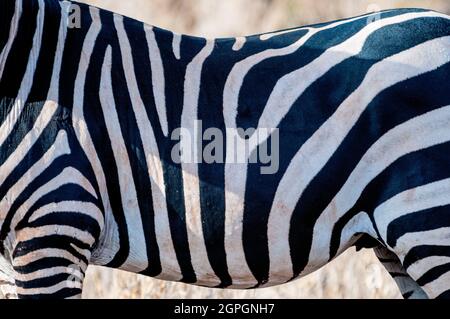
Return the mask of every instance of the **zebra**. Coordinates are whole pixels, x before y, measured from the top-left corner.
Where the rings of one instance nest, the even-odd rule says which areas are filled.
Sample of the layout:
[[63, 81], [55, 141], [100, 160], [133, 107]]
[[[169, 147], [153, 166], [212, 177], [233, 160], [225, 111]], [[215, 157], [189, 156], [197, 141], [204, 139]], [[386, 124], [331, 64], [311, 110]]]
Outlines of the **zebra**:
[[[324, 266], [350, 247], [375, 249], [377, 256], [396, 281], [405, 298], [450, 298], [450, 60], [450, 21], [447, 15], [424, 9], [394, 9], [336, 21], [245, 37], [208, 39], [174, 33], [93, 6], [58, 0], [1, 0], [0, 29], [0, 283], [10, 298], [80, 298], [87, 265], [101, 265], [166, 280], [216, 288], [262, 288], [282, 284], [300, 278]], [[249, 148], [243, 162], [232, 162], [230, 147], [225, 147], [222, 162], [178, 161], [172, 156], [180, 141], [171, 134], [180, 127], [193, 136], [193, 145], [205, 146], [202, 134], [211, 127], [223, 133], [225, 140], [237, 139]], [[250, 162], [248, 157], [264, 147], [279, 157], [275, 172], [263, 174], [263, 161]], [[254, 134], [241, 134], [251, 128], [268, 128], [270, 133], [257, 140]], [[196, 128], [196, 121], [202, 121], [202, 129]]]

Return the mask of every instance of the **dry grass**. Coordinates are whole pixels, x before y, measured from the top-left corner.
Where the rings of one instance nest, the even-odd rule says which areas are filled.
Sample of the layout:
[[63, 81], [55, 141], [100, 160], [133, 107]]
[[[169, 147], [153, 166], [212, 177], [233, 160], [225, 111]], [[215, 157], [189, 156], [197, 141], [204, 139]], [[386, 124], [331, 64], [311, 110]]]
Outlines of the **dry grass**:
[[371, 250], [365, 250], [357, 253], [353, 250], [350, 250], [320, 270], [306, 277], [291, 283], [275, 287], [255, 290], [221, 290], [198, 287], [179, 283], [167, 282], [115, 270], [93, 267], [88, 270], [83, 297], [88, 298], [174, 298], [178, 299], [195, 298], [241, 298], [252, 299], [266, 298], [270, 299], [277, 298], [402, 298], [394, 282], [386, 271], [376, 258]]
[[187, 1], [179, 0], [129, 0], [125, 1], [113, 0], [81, 0], [88, 3], [136, 18], [147, 23], [181, 33], [212, 37], [244, 35], [266, 32], [286, 28], [363, 14], [378, 9], [386, 9], [404, 7], [415, 7], [428, 8], [450, 14], [450, 1], [446, 0], [335, 0], [330, 1], [322, 0], [194, 0]]

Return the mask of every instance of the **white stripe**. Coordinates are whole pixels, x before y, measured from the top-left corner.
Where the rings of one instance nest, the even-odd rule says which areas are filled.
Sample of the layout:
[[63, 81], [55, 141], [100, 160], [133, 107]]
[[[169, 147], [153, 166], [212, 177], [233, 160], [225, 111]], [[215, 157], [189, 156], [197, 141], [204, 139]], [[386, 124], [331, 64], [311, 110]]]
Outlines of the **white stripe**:
[[[266, 106], [259, 122], [258, 128], [276, 128], [287, 111], [284, 105], [288, 105], [288, 110], [293, 102], [289, 103], [286, 101], [293, 100], [292, 94], [299, 96], [303, 93], [302, 87], [307, 87], [316, 79], [323, 75], [323, 70], [328, 70], [335, 65], [334, 61], [338, 58], [344, 59], [350, 56], [344, 52], [354, 52], [358, 53], [363, 46], [366, 37], [379, 28], [387, 25], [397, 23], [418, 17], [417, 14], [406, 14], [404, 15], [380, 20], [365, 27], [354, 36], [342, 43], [329, 49], [318, 58], [306, 66], [283, 77], [279, 81]], [[270, 58], [288, 55], [294, 53], [316, 34], [322, 31], [334, 28], [340, 25], [360, 19], [360, 16], [349, 20], [339, 21], [318, 28], [308, 27], [303, 29], [309, 31], [298, 40], [289, 46], [278, 49], [269, 49], [251, 56], [237, 63], [231, 71], [227, 79], [224, 90], [224, 115], [227, 128], [235, 127], [240, 89], [246, 76], [252, 68], [261, 62]], [[289, 95], [280, 99], [278, 91], [284, 88], [291, 88], [292, 90]], [[286, 86], [280, 84], [288, 80], [296, 85]], [[435, 16], [439, 14], [433, 13], [427, 12], [419, 16]], [[307, 70], [314, 71], [308, 76], [313, 78], [309, 80], [306, 73]], [[270, 106], [275, 102], [276, 112], [274, 112]], [[278, 123], [276, 124], [266, 124], [266, 119], [270, 123]], [[296, 75], [300, 73], [300, 81]], [[274, 95], [278, 96], [278, 102]]]
[[112, 89], [111, 69], [112, 61], [111, 47], [108, 46], [102, 68], [100, 88], [100, 101], [108, 134], [116, 163], [122, 203], [127, 229], [129, 241], [129, 253], [125, 262], [126, 268], [122, 268], [136, 273], [147, 269], [148, 265], [148, 259], [144, 232], [141, 213], [139, 207], [132, 170], [127, 149], [123, 138]]
[[17, 287], [17, 293], [21, 295], [39, 295], [54, 294], [66, 288], [77, 289], [82, 289], [82, 285], [83, 284], [78, 281], [63, 281], [55, 285], [49, 287], [31, 288], [27, 289], [25, 288]]
[[[10, 188], [5, 196], [0, 200], [0, 220], [3, 221], [6, 217], [12, 205], [15, 201], [30, 183], [35, 178], [38, 176], [50, 166], [56, 158], [70, 153], [70, 149], [68, 144], [66, 132], [64, 131], [60, 131], [57, 136], [55, 142], [47, 151], [16, 183]], [[14, 158], [14, 154], [9, 158]], [[2, 180], [0, 184], [2, 184]]]
[[[0, 177], [0, 185], [3, 184], [6, 179], [16, 167], [23, 159], [31, 148], [36, 142], [52, 118], [58, 107], [58, 102], [59, 80], [62, 58], [66, 36], [67, 9], [62, 8], [59, 32], [58, 37], [58, 42], [56, 50], [52, 76], [51, 79], [50, 89], [47, 98], [47, 100], [43, 106], [41, 111], [32, 128], [23, 139], [14, 151], [0, 167], [1, 174]], [[58, 143], [62, 143], [60, 135], [51, 149], [62, 147], [60, 155], [66, 154], [70, 151], [66, 140], [64, 145], [58, 147]], [[65, 5], [65, 2], [60, 3]], [[59, 134], [64, 134], [60, 132]]]
[[65, 185], [69, 184], [74, 183], [80, 186], [92, 195], [94, 189], [90, 186], [90, 182], [77, 170], [71, 167], [67, 167], [60, 174], [42, 186], [38, 189], [18, 208], [13, 217], [11, 223], [10, 229], [15, 229], [17, 225], [24, 217], [30, 210], [33, 205], [41, 198], [51, 192]]
[[8, 284], [4, 283], [6, 284], [1, 284], [0, 289], [0, 296], [2, 296], [6, 299], [17, 299], [16, 287], [15, 283]]
[[449, 290], [450, 274], [450, 272], [446, 272], [446, 273], [442, 275], [438, 278], [422, 287], [423, 290], [427, 293], [428, 297], [432, 298], [436, 298], [437, 297], [448, 290]]
[[274, 37], [285, 34], [303, 30], [306, 28], [302, 27], [300, 28], [292, 29], [288, 30], [284, 30], [270, 33], [267, 33], [260, 35], [260, 40], [262, 41], [266, 41]]
[[232, 48], [233, 51], [238, 51], [242, 49], [246, 42], [246, 37], [237, 37], [235, 40], [235, 42]]
[[[255, 286], [257, 282], [249, 268], [245, 256], [242, 239], [243, 225], [243, 217], [245, 193], [245, 187], [247, 175], [247, 164], [234, 164], [229, 158], [229, 150], [227, 147], [227, 154], [225, 166], [225, 245], [227, 264], [229, 273], [233, 281], [232, 288], [249, 288]], [[227, 140], [231, 138], [227, 135]]]
[[409, 300], [417, 299], [424, 300], [422, 299], [427, 299], [429, 298], [426, 294], [422, 289], [417, 289], [417, 287], [413, 287], [416, 288], [413, 293], [413, 294], [408, 297]]
[[[151, 65], [152, 79], [152, 84], [155, 101], [155, 105], [160, 122], [162, 131], [164, 136], [168, 137], [168, 123], [166, 110], [165, 89], [165, 80], [164, 69], [160, 50], [153, 31], [153, 27], [145, 25], [144, 28], [145, 33], [149, 51], [149, 56]], [[118, 15], [114, 19], [119, 19]]]
[[[198, 165], [195, 159], [187, 160], [183, 155], [181, 164], [182, 170], [186, 224], [192, 265], [197, 277], [197, 283], [201, 285], [212, 286], [218, 285], [220, 281], [214, 274], [208, 258], [203, 231], [203, 226], [201, 214], [200, 195], [200, 183], [198, 173]], [[200, 91], [202, 67], [205, 61], [213, 51], [214, 47], [214, 41], [208, 41], [206, 45], [187, 67], [186, 72], [184, 86], [184, 104], [181, 119], [181, 126], [193, 139], [193, 145], [188, 145], [191, 149], [185, 151], [196, 151], [198, 143], [202, 143], [199, 134], [195, 127], [195, 121], [197, 120], [198, 102]]]
[[[245, 191], [245, 184], [247, 177], [247, 164], [229, 164], [229, 154], [227, 150], [227, 158], [225, 166], [225, 221], [225, 245], [227, 253], [227, 263], [230, 274], [239, 287], [252, 287], [256, 282], [246, 263], [242, 240], [242, 227]], [[223, 112], [225, 125], [228, 129], [237, 127], [236, 121], [239, 95], [245, 76], [254, 66], [266, 59], [273, 57], [287, 55], [293, 53], [314, 35], [319, 32], [328, 29], [359, 19], [354, 18], [349, 20], [336, 22], [316, 29], [310, 28], [304, 28], [309, 32], [300, 39], [287, 47], [279, 49], [270, 49], [249, 57], [238, 63], [234, 66], [227, 80], [224, 91]], [[269, 246], [273, 246], [270, 251], [271, 268], [275, 273], [283, 274], [280, 279], [284, 281], [285, 275], [292, 272], [288, 242], [283, 239], [288, 238], [290, 217], [293, 207], [284, 205], [286, 200], [283, 198], [273, 205], [269, 222]], [[257, 128], [276, 128], [288, 109], [282, 109], [284, 98], [278, 97], [278, 101], [272, 97], [274, 108], [268, 104], [265, 108]], [[319, 57], [316, 61], [321, 63], [312, 70], [309, 80], [306, 75], [300, 79], [296, 79], [295, 85], [290, 84], [289, 88], [296, 87], [293, 91], [302, 95], [302, 88], [297, 86], [304, 86], [303, 90], [328, 69], [335, 65], [323, 60]], [[300, 166], [301, 170], [294, 166], [295, 171], [291, 168], [295, 173], [288, 178], [288, 183], [282, 184], [277, 193], [279, 197], [284, 195], [291, 196], [296, 188], [291, 185], [301, 183], [301, 179], [293, 181], [304, 166]], [[413, 15], [406, 15], [402, 18], [388, 19], [382, 23], [373, 23], [371, 28], [359, 33], [361, 48], [365, 39], [367, 30], [374, 30], [387, 24], [413, 18]], [[249, 142], [251, 154], [255, 148], [267, 139], [259, 139], [255, 144], [254, 135]], [[330, 49], [331, 57], [326, 54], [321, 55], [337, 63], [335, 55], [342, 57], [344, 55], [337, 53]], [[227, 136], [227, 141], [232, 140], [237, 136]], [[294, 200], [300, 196], [302, 190], [299, 186], [300, 192]], [[351, 45], [355, 45], [355, 41], [351, 40]], [[349, 40], [345, 44], [340, 46], [346, 47]], [[279, 280], [274, 277], [275, 281]]]
[[[258, 127], [273, 128], [277, 127], [281, 121], [289, 111], [292, 106], [311, 84], [321, 77], [333, 67], [347, 59], [360, 53], [369, 36], [380, 28], [418, 18], [425, 17], [429, 17], [444, 16], [433, 12], [425, 12], [421, 13], [411, 13], [384, 19], [373, 22], [345, 41], [327, 50], [320, 56], [312, 62], [303, 67], [284, 76], [278, 81], [269, 98], [259, 121]], [[390, 71], [389, 75], [395, 72]]]
[[173, 34], [173, 39], [172, 46], [175, 58], [178, 60], [182, 59], [181, 58], [181, 45], [182, 37], [180, 34], [174, 33]]
[[1, 270], [0, 275], [3, 281], [11, 281], [13, 282], [14, 275], [14, 271], [10, 263], [4, 256], [0, 255], [0, 268]]
[[51, 203], [41, 207], [32, 213], [28, 221], [31, 223], [45, 216], [55, 213], [66, 212], [70, 213], [74, 213], [88, 216], [94, 219], [98, 224], [101, 230], [103, 229], [104, 225], [104, 219], [102, 213], [98, 207], [94, 204], [89, 202], [69, 201], [63, 201], [56, 203]]
[[[269, 247], [271, 267], [276, 273], [286, 274], [292, 271], [292, 265], [289, 250], [284, 248], [289, 246], [289, 228], [291, 217], [296, 205], [304, 190], [325, 165], [369, 104], [381, 91], [399, 82], [435, 69], [449, 61], [450, 56], [444, 54], [438, 55], [433, 59], [429, 59], [438, 50], [447, 47], [450, 41], [450, 37], [444, 37], [427, 42], [388, 58], [374, 65], [369, 71], [361, 84], [338, 108], [336, 112], [317, 130], [309, 140], [304, 143], [292, 160], [278, 187], [269, 218]], [[331, 204], [321, 216], [315, 226], [312, 255], [313, 263], [318, 262], [329, 257], [327, 244], [329, 240], [327, 233], [334, 222], [343, 212], [339, 209], [339, 214], [329, 217], [332, 208]], [[353, 205], [348, 199], [339, 197], [347, 203]], [[321, 231], [322, 235], [316, 237]]]
[[[450, 227], [443, 227], [437, 229], [408, 233], [405, 234], [398, 239], [396, 245], [394, 249], [401, 260], [403, 261], [406, 256], [411, 249], [417, 246], [449, 246], [450, 231]], [[418, 275], [410, 272], [413, 276]]]
[[[1, 174], [0, 175], [0, 186], [9, 177], [12, 172], [22, 161], [39, 138], [43, 131], [47, 126], [55, 112], [58, 106], [56, 102], [48, 101], [45, 105], [41, 111], [32, 129], [30, 130], [17, 147], [7, 159], [0, 167]], [[58, 148], [58, 145], [54, 145], [53, 148]]]
[[84, 41], [76, 78], [74, 88], [74, 98], [72, 118], [73, 125], [76, 136], [94, 171], [99, 188], [104, 209], [105, 209], [105, 224], [107, 225], [99, 240], [99, 247], [104, 247], [104, 242], [107, 241], [108, 253], [103, 254], [100, 250], [92, 255], [97, 264], [106, 264], [113, 259], [119, 249], [119, 242], [110, 240], [112, 238], [119, 238], [118, 227], [111, 209], [105, 174], [94, 145], [84, 117], [84, 92], [87, 72], [96, 40], [101, 29], [101, 22], [98, 9], [94, 7], [89, 7], [90, 12], [92, 19], [92, 23]]
[[74, 265], [77, 265], [81, 267], [81, 269], [84, 269], [88, 266], [84, 262], [67, 251], [67, 250], [55, 248], [45, 248], [37, 250], [28, 253], [24, 255], [13, 259], [13, 265], [15, 268], [20, 267], [24, 267], [29, 264], [44, 258], [51, 257], [61, 258], [74, 263]]
[[11, 21], [8, 39], [0, 55], [0, 81], [2, 78], [7, 59], [15, 39], [19, 26], [20, 19], [22, 14], [22, 0], [15, 0], [15, 6], [14, 13]]
[[[419, 285], [412, 279], [408, 276], [395, 276], [394, 280], [402, 294], [405, 294], [409, 292], [413, 292], [414, 290], [414, 298], [418, 298], [417, 294], [422, 294], [421, 299], [425, 298], [427, 296], [423, 296], [424, 292], [419, 289], [421, 289]], [[404, 274], [404, 271], [399, 272]], [[412, 296], [408, 298], [409, 300]]]
[[23, 110], [29, 94], [32, 88], [34, 78], [34, 74], [36, 69], [42, 40], [45, 11], [45, 4], [43, 0], [38, 0], [39, 4], [39, 9], [36, 22], [36, 27], [33, 39], [32, 46], [28, 59], [26, 70], [21, 83], [19, 91], [11, 109], [5, 120], [0, 127], [0, 146], [4, 144], [5, 141], [10, 134], [18, 120]]
[[[333, 225], [354, 205], [367, 185], [378, 175], [396, 160], [409, 153], [430, 147], [450, 140], [450, 105], [433, 111], [421, 116], [412, 119], [392, 129], [377, 141], [366, 153], [360, 161], [344, 185], [332, 201], [320, 216], [316, 222], [314, 229], [313, 240], [309, 259], [312, 264], [316, 263], [320, 263], [329, 258], [329, 246], [331, 234], [328, 230], [332, 229]], [[429, 50], [437, 48], [431, 44]], [[447, 37], [447, 43], [450, 43], [450, 37]], [[425, 52], [428, 56], [432, 54], [431, 52]]]
[[393, 273], [405, 273], [405, 271], [401, 263], [398, 260], [394, 262], [382, 262], [383, 265], [388, 272]]
[[147, 116], [142, 116], [146, 111], [138, 89], [136, 76], [134, 72], [134, 65], [129, 65], [126, 60], [131, 54], [131, 48], [120, 17], [118, 16], [115, 21], [117, 32], [118, 30], [121, 52], [124, 60], [125, 70], [126, 81], [132, 102], [133, 111], [136, 115], [136, 119], [140, 135], [143, 142], [143, 146], [151, 184], [151, 188], [150, 192], [153, 200], [155, 234], [160, 254], [162, 273], [157, 278], [177, 281], [182, 278], [172, 239], [167, 207], [164, 177], [162, 163], [159, 155], [159, 151], [154, 132], [150, 122]]
[[27, 227], [16, 231], [16, 238], [17, 242], [22, 242], [35, 239], [44, 237], [54, 235], [64, 236], [76, 239], [90, 246], [92, 246], [95, 242], [95, 238], [88, 232], [71, 226], [63, 225], [55, 224], [57, 225], [48, 225], [36, 227]]
[[[66, 1], [59, 2], [61, 9], [61, 15], [58, 36], [58, 41], [56, 49], [51, 80], [50, 85], [49, 91], [47, 96], [47, 100], [52, 101], [58, 101], [59, 97], [59, 87], [60, 75], [65, 44], [67, 34], [68, 12], [69, 12], [68, 8], [71, 4], [70, 2]], [[44, 109], [45, 107], [48, 105], [44, 105]]]
[[[434, 268], [445, 264], [450, 263], [450, 257], [446, 256], [431, 256], [419, 260], [409, 266], [407, 270], [409, 274], [410, 274], [416, 278], [420, 278], [420, 276], [424, 274], [430, 270]], [[445, 245], [448, 246], [448, 244]]]
[[376, 232], [372, 226], [372, 223], [369, 216], [366, 212], [360, 212], [351, 218], [349, 222], [344, 226], [341, 232], [340, 241], [336, 256], [340, 255], [344, 251], [352, 245], [357, 238], [354, 234], [369, 234], [372, 238], [376, 238], [377, 236]]
[[[450, 179], [446, 179], [431, 183], [407, 190], [389, 199], [377, 207], [374, 212], [374, 216], [377, 227], [383, 240], [387, 241], [387, 230], [390, 223], [395, 220], [405, 215], [436, 207], [442, 206], [450, 204]], [[450, 107], [448, 107], [448, 112], [447, 119], [450, 119]], [[447, 137], [449, 137], [450, 133], [447, 133]], [[416, 139], [416, 137], [411, 138]]]
[[[266, 41], [274, 37], [281, 35], [295, 32], [307, 29], [308, 28], [310, 28], [308, 26], [306, 27], [302, 27], [291, 29], [278, 31], [269, 33], [265, 33], [259, 36], [261, 41]], [[381, 13], [378, 12], [374, 13], [368, 13], [368, 14], [352, 18], [341, 20], [337, 22], [347, 23], [350, 22], [364, 18], [366, 18], [373, 15], [377, 16]], [[388, 10], [383, 12], [384, 13], [391, 11], [392, 10]], [[316, 28], [318, 27], [312, 26], [311, 25], [312, 28]], [[334, 21], [333, 24], [335, 23]], [[327, 26], [329, 25], [324, 25]]]
[[65, 267], [59, 266], [60, 267], [55, 267], [44, 269], [39, 270], [29, 273], [24, 274], [18, 273], [15, 274], [17, 280], [24, 281], [29, 281], [50, 277], [59, 274], [68, 274], [77, 277], [77, 279], [83, 280], [84, 278], [84, 274], [80, 271], [76, 269], [73, 269], [69, 267]]

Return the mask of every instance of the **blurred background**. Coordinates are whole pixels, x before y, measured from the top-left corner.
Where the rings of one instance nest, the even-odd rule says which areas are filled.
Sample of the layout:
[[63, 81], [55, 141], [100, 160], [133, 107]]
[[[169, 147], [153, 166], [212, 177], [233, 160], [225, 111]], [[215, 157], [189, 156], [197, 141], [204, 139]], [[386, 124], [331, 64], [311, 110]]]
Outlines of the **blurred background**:
[[[403, 7], [417, 7], [428, 8], [450, 14], [450, 0], [407, 0], [403, 1], [389, 0], [372, 1], [359, 0], [215, 0], [85, 0], [84, 2], [114, 11], [160, 27], [181, 33], [209, 37], [219, 37], [255, 34], [358, 15], [378, 10]], [[85, 286], [84, 297], [89, 298], [401, 298], [399, 292], [395, 284], [370, 250], [365, 250], [357, 253], [352, 249], [322, 269], [304, 278], [283, 286], [252, 291], [217, 290], [202, 288], [176, 283], [170, 283], [114, 270], [92, 267], [88, 271]]]
[[172, 0], [82, 0], [79, 2], [85, 2], [123, 14], [154, 25], [180, 33], [209, 37], [237, 36], [255, 34], [320, 22], [358, 15], [377, 10], [405, 7], [415, 7], [428, 8], [450, 14], [450, 0], [444, 0], [308, 0]]

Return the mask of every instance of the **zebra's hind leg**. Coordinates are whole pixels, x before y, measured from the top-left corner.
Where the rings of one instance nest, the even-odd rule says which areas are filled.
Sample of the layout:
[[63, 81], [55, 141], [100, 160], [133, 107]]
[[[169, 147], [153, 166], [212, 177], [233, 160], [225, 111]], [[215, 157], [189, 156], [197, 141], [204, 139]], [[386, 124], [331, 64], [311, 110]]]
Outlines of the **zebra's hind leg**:
[[392, 252], [383, 246], [379, 246], [374, 249], [376, 255], [380, 261], [389, 273], [393, 278], [399, 288], [402, 295], [405, 299], [428, 299], [427, 295], [417, 282], [411, 278], [402, 265], [398, 257]]
[[93, 202], [73, 201], [63, 201], [59, 202], [46, 204], [29, 213], [29, 218], [16, 228], [16, 240], [12, 254], [12, 262], [18, 297], [22, 299], [61, 298], [80, 298], [85, 274], [92, 252], [97, 243], [103, 226], [103, 216], [100, 210]]

